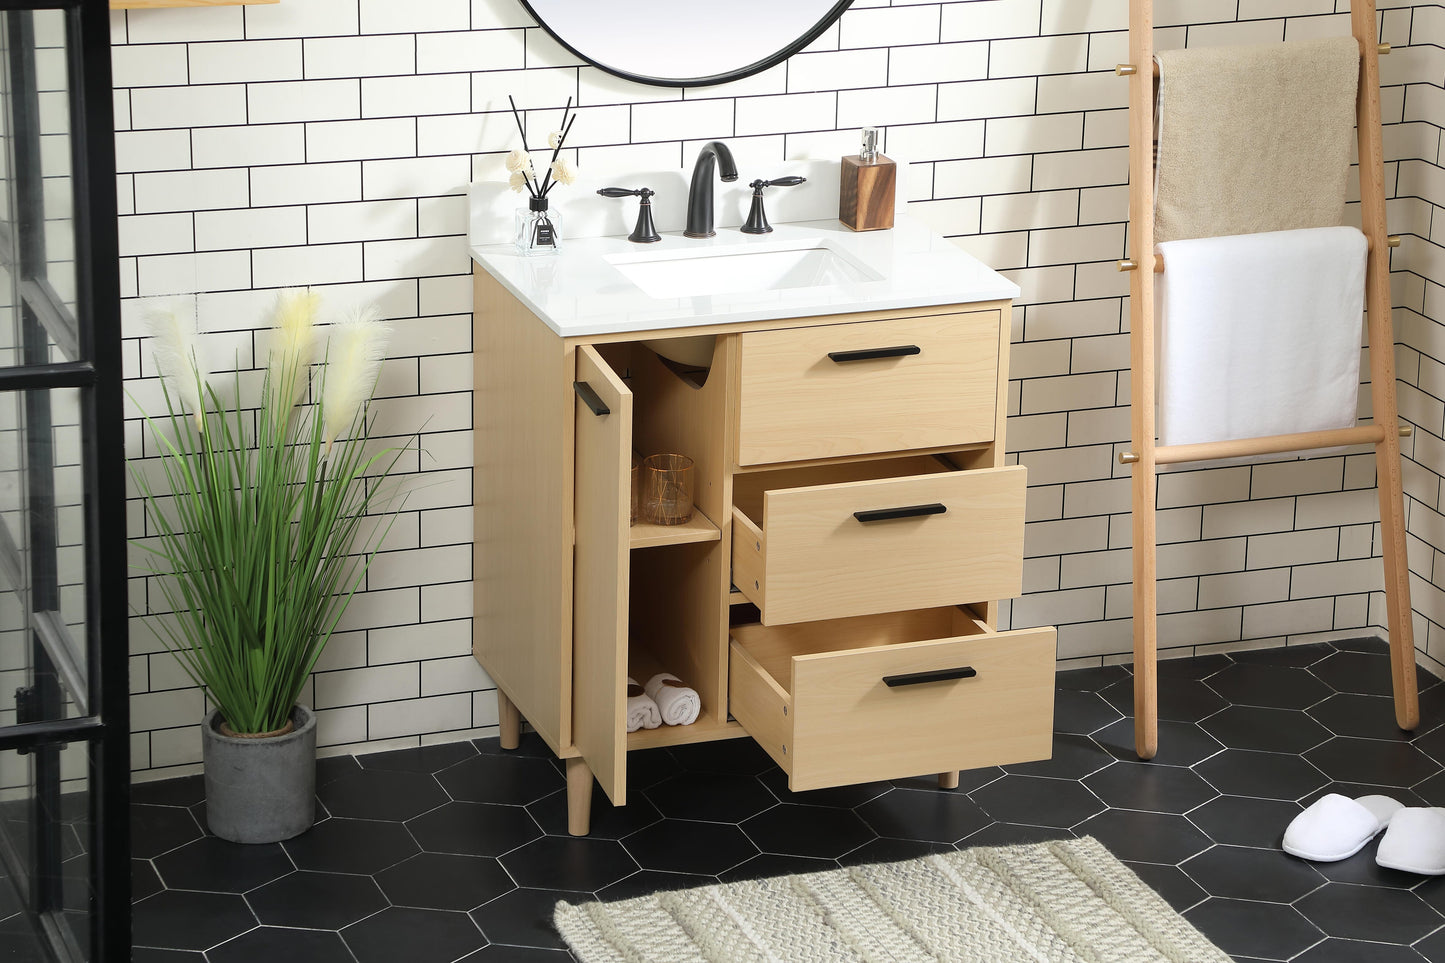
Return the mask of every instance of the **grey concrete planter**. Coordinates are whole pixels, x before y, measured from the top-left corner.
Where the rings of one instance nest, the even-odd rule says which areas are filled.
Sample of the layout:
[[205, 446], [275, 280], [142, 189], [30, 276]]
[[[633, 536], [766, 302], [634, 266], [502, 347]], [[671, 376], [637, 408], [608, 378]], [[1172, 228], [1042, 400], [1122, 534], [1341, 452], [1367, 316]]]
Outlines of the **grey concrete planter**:
[[219, 731], [220, 719], [218, 709], [207, 714], [202, 730], [207, 823], [212, 834], [237, 843], [267, 843], [291, 838], [307, 830], [314, 823], [316, 723], [314, 713], [299, 704], [292, 712], [293, 731], [283, 736], [255, 739], [228, 737]]

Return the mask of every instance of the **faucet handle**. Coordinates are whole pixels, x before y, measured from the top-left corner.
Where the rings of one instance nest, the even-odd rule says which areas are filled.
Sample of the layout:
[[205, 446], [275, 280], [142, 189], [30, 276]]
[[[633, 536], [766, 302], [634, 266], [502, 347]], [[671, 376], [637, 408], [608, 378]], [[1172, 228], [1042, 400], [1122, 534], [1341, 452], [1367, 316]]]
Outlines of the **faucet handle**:
[[656, 193], [648, 188], [628, 189], [616, 187], [598, 189], [597, 194], [608, 197], [621, 197], [636, 196], [641, 198], [637, 223], [632, 233], [628, 236], [628, 240], [637, 243], [649, 243], [660, 241], [661, 237], [656, 230], [652, 215], [651, 198]]
[[807, 178], [800, 176], [788, 176], [770, 180], [758, 179], [751, 182], [749, 186], [753, 189], [752, 202], [749, 214], [745, 223], [740, 229], [742, 233], [757, 234], [771, 233], [773, 229], [767, 219], [763, 205], [763, 189], [767, 187], [786, 186], [795, 186], [805, 182]]

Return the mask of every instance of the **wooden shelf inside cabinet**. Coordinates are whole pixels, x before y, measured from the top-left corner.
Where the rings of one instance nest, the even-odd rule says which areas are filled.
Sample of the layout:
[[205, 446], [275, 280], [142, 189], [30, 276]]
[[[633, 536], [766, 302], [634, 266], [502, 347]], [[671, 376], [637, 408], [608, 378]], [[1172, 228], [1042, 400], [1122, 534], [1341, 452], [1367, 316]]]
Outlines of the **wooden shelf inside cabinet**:
[[110, 9], [152, 9], [182, 7], [205, 7], [278, 3], [280, 0], [110, 0]]
[[627, 734], [627, 751], [667, 746], [683, 745], [734, 738], [741, 733], [741, 726], [737, 722], [717, 720], [711, 713], [704, 711], [693, 724], [682, 726], [661, 726], [655, 729], [641, 729]]
[[701, 542], [715, 541], [721, 538], [720, 529], [699, 511], [695, 511], [692, 519], [680, 525], [660, 525], [639, 520], [631, 526], [630, 545], [632, 549]]

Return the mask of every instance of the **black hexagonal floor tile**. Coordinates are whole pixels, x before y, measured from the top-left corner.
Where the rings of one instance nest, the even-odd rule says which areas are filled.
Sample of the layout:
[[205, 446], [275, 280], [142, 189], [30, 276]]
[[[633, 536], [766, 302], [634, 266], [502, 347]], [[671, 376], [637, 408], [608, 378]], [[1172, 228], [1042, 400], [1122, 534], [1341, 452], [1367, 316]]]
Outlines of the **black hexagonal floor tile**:
[[1301, 710], [1322, 701], [1332, 694], [1332, 690], [1307, 669], [1286, 666], [1236, 664], [1225, 669], [1208, 680], [1208, 686], [1232, 704], [1287, 709]]
[[435, 853], [446, 853], [476, 856], [498, 856], [541, 836], [542, 831], [528, 810], [517, 806], [462, 802], [450, 802], [407, 822], [405, 827], [424, 851]]
[[1319, 874], [1330, 881], [1400, 889], [1411, 889], [1421, 884], [1419, 875], [1382, 867], [1375, 861], [1378, 839], [1368, 844], [1354, 855], [1343, 860], [1308, 864]]
[[842, 866], [849, 866], [883, 862], [896, 862], [933, 854], [957, 851], [952, 844], [921, 840], [894, 838], [879, 838], [850, 853], [838, 861]]
[[1441, 771], [1440, 764], [1412, 744], [1336, 736], [1328, 742], [1305, 753], [1303, 757], [1334, 781], [1362, 783], [1374, 785], [1410, 787]]
[[1201, 680], [1211, 677], [1233, 664], [1232, 656], [1221, 653], [1209, 654], [1182, 658], [1162, 658], [1157, 663], [1157, 674], [1160, 679], [1178, 678]]
[[[893, 784], [888, 782], [873, 782], [798, 792], [788, 789], [788, 775], [780, 769], [775, 768], [762, 774], [758, 779], [778, 801], [783, 802], [850, 809], [874, 799], [893, 788]], [[994, 766], [986, 770], [977, 770], [961, 774], [961, 786], [964, 778], [991, 772], [994, 779], [1001, 774]]]
[[669, 819], [646, 828], [623, 840], [623, 845], [642, 868], [654, 870], [715, 876], [756, 855], [760, 851], [737, 825]]
[[[1440, 726], [1422, 734], [1413, 740], [1414, 744], [1437, 761], [1445, 765], [1445, 726]], [[1402, 736], [1409, 735], [1399, 730], [1394, 730]], [[1390, 714], [1390, 723], [1393, 727], [1393, 714]], [[1353, 697], [1357, 698], [1373, 698], [1371, 697]]]
[[189, 807], [203, 802], [205, 797], [204, 778], [201, 774], [155, 781], [134, 783], [131, 788], [131, 800], [133, 805], [151, 805]]
[[[625, 806], [614, 806], [599, 783], [594, 780], [590, 812], [589, 837], [618, 840], [660, 820], [664, 817], [642, 792], [629, 792]], [[546, 835], [569, 836], [566, 790], [562, 790], [528, 805], [526, 809]], [[632, 780], [629, 753], [629, 785]]]
[[453, 799], [459, 801], [527, 805], [564, 787], [563, 777], [550, 760], [528, 756], [507, 754], [493, 754], [482, 752], [436, 773], [436, 779]]
[[1051, 757], [1045, 760], [1004, 766], [1004, 771], [1012, 774], [1040, 776], [1068, 779], [1079, 779], [1106, 767], [1115, 761], [1114, 757], [1102, 749], [1092, 738], [1082, 735], [1056, 732], [1053, 736]]
[[349, 755], [339, 755], [319, 758], [316, 764], [316, 779], [318, 787], [325, 785], [339, 778], [354, 774], [362, 769], [355, 756]]
[[153, 858], [199, 838], [203, 835], [200, 827], [188, 809], [167, 806], [133, 805], [131, 809], [131, 853], [136, 858]]
[[493, 944], [480, 949], [457, 963], [566, 963], [575, 959], [565, 950]]
[[1301, 753], [1330, 739], [1331, 732], [1306, 715], [1298, 711], [1233, 704], [1201, 722], [1200, 726], [1223, 745], [1230, 748], [1295, 753]]
[[758, 775], [774, 767], [775, 763], [755, 740], [743, 738], [672, 747], [668, 750], [679, 763], [688, 770], [734, 773], [748, 775]]
[[1227, 749], [1193, 767], [1196, 772], [1223, 794], [1279, 799], [1300, 799], [1329, 781], [1325, 775], [1301, 757], [1287, 754], [1235, 749]]
[[839, 868], [839, 860], [791, 855], [762, 853], [718, 875], [721, 882], [768, 878], [785, 875], [824, 871]]
[[959, 849], [1013, 845], [1026, 845], [1051, 841], [1077, 838], [1071, 829], [999, 822], [995, 822], [960, 841], [955, 845]]
[[407, 829], [399, 823], [334, 817], [318, 823], [305, 833], [281, 844], [295, 863], [298, 869], [355, 874], [373, 874], [420, 851]]
[[994, 821], [967, 796], [952, 793], [896, 789], [859, 807], [855, 812], [880, 836], [950, 844], [975, 832]]
[[1325, 884], [1325, 879], [1313, 870], [1310, 865], [1289, 856], [1280, 851], [1217, 845], [1183, 862], [1180, 868], [1212, 896], [1235, 899], [1290, 903]]
[[[939, 774], [925, 774], [907, 777], [894, 778], [886, 784], [874, 784], [914, 790], [933, 792], [969, 793], [1004, 776], [1004, 770], [996, 765], [975, 769], [958, 771], [959, 786], [952, 789], [944, 789], [939, 784]], [[767, 780], [767, 774], [764, 774], [763, 779]], [[804, 801], [796, 799], [791, 801]]]
[[371, 877], [307, 871], [299, 871], [251, 892], [246, 897], [261, 923], [274, 926], [337, 929], [376, 913], [387, 905], [387, 900]]
[[1328, 936], [1360, 940], [1412, 943], [1432, 932], [1445, 922], [1437, 911], [1412, 892], [1401, 890], [1332, 882], [1300, 900], [1295, 906]]
[[1294, 959], [1294, 963], [1419, 963], [1426, 958], [1414, 949], [1406, 946], [1329, 938], [1314, 946]]
[[471, 742], [453, 742], [412, 748], [365, 754], [357, 757], [358, 762], [362, 768], [414, 772], [434, 774], [478, 753], [476, 747]]
[[1303, 809], [1295, 801], [1262, 799], [1236, 796], [1219, 796], [1188, 813], [1189, 820], [1205, 832], [1217, 843], [1260, 848], [1274, 848], [1280, 845], [1284, 830], [1292, 819]]
[[1112, 684], [1131, 677], [1131, 672], [1122, 665], [1108, 665], [1079, 669], [1067, 670], [1056, 673], [1056, 688], [1078, 691], [1096, 692]]
[[[1197, 722], [1224, 707], [1226, 702], [1204, 682], [1184, 676], [1171, 676], [1161, 673], [1157, 681], [1158, 719], [1188, 723]], [[1123, 715], [1132, 716], [1134, 700], [1133, 679], [1118, 682], [1101, 691], [1101, 695]]]
[[[1413, 949], [1424, 959], [1433, 963], [1442, 963], [1445, 959], [1445, 927], [1413, 945]], [[1373, 961], [1363, 957], [1360, 963], [1373, 963]], [[1384, 963], [1394, 963], [1392, 958]]]
[[353, 956], [337, 932], [305, 929], [293, 929], [264, 926], [251, 930], [224, 944], [209, 951], [207, 956], [211, 963], [256, 963], [263, 960], [286, 961], [305, 961], [309, 963], [355, 963]]
[[637, 872], [638, 865], [617, 841], [582, 837], [559, 837], [543, 836], [501, 857], [499, 861], [521, 887], [543, 888], [560, 881], [577, 890], [592, 892]]
[[776, 805], [777, 801], [755, 776], [722, 772], [696, 771], [683, 773], [656, 784], [645, 791], [647, 797], [665, 817], [721, 822], [740, 822]]
[[1308, 644], [1264, 649], [1237, 651], [1229, 654], [1236, 663], [1282, 666], [1307, 667], [1321, 661], [1336, 651], [1334, 647], [1328, 643], [1312, 643]]
[[1181, 913], [1204, 900], [1210, 895], [1178, 867], [1146, 862], [1124, 863], [1147, 885], [1166, 900], [1172, 908]]
[[718, 883], [717, 877], [694, 874], [670, 873], [648, 870], [642, 870], [597, 892], [597, 899], [607, 902], [648, 895], [655, 893], [673, 891]]
[[[1191, 766], [1219, 752], [1224, 747], [1196, 724], [1162, 720], [1157, 723], [1157, 739], [1156, 754], [1149, 762], [1156, 765]], [[1126, 761], [1139, 761], [1135, 743], [1134, 721], [1133, 717], [1125, 717], [1093, 734], [1093, 738], [1102, 748], [1116, 758]]]
[[1057, 689], [1055, 693], [1054, 712], [1054, 727], [1056, 731], [1078, 734], [1089, 734], [1119, 719], [1122, 713], [1112, 705], [1098, 692]]
[[410, 963], [450, 963], [482, 945], [485, 941], [473, 920], [463, 913], [411, 908], [392, 907], [344, 929], [341, 934], [359, 963], [394, 963], [400, 959]]
[[1445, 877], [1431, 877], [1415, 888], [1414, 893], [1441, 914], [1445, 916]]
[[190, 950], [205, 950], [255, 927], [258, 921], [241, 895], [173, 890], [161, 892], [137, 903], [133, 909], [132, 940], [135, 945]]
[[762, 853], [836, 859], [876, 838], [875, 832], [852, 811], [835, 808], [789, 804], [778, 804], [772, 808], [743, 822], [741, 828]]
[[379, 873], [374, 879], [394, 906], [467, 912], [515, 888], [512, 879], [494, 858], [466, 855], [422, 853]]
[[278, 843], [243, 845], [208, 836], [185, 845], [154, 859], [155, 866], [167, 888], [242, 893], [292, 872], [296, 868]]
[[1184, 817], [1179, 815], [1147, 813], [1124, 810], [1107, 810], [1075, 828], [1080, 835], [1093, 835], [1114, 855], [1120, 860], [1178, 864], [1214, 845]]
[[1168, 813], [1185, 813], [1218, 795], [1216, 790], [1191, 770], [1186, 768], [1119, 761], [1113, 766], [1084, 779], [1083, 784], [1110, 807]]
[[[137, 902], [165, 888], [150, 860], [131, 859], [132, 902]], [[20, 903], [6, 881], [0, 880], [0, 920], [19, 912]]]
[[1310, 667], [1310, 672], [1336, 691], [1366, 695], [1392, 695], [1393, 689], [1391, 663], [1388, 655], [1362, 652], [1345, 651], [1334, 654]]
[[574, 903], [589, 901], [592, 897], [591, 893], [545, 889], [522, 888], [512, 891], [471, 912], [470, 916], [491, 943], [512, 946], [558, 948], [566, 946], [551, 924], [553, 909], [559, 900]]
[[1291, 906], [1275, 903], [1235, 900], [1212, 897], [1182, 914], [1221, 949], [1237, 958], [1248, 956], [1272, 960], [1287, 960], [1319, 941], [1322, 937], [1321, 931]]
[[1070, 780], [1052, 780], [1041, 777], [1009, 775], [975, 792], [971, 798], [994, 820], [1063, 828], [1074, 826], [1105, 808], [1104, 804], [1081, 783]]
[[339, 778], [318, 789], [318, 797], [333, 817], [404, 821], [447, 802], [446, 795], [431, 774], [389, 770], [363, 769]]
[[1411, 739], [1415, 734], [1399, 729], [1396, 723], [1392, 698], [1388, 697], [1347, 693], [1337, 693], [1307, 710], [1308, 714], [1336, 735], [1404, 741]]

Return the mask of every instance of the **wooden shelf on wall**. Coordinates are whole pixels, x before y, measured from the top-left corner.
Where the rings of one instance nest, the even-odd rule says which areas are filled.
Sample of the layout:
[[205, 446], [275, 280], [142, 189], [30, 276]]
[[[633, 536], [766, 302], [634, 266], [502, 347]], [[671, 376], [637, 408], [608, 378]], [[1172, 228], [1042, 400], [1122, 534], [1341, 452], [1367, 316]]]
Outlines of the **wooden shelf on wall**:
[[181, 7], [204, 7], [259, 4], [276, 4], [280, 0], [110, 0], [110, 9], [151, 9]]

